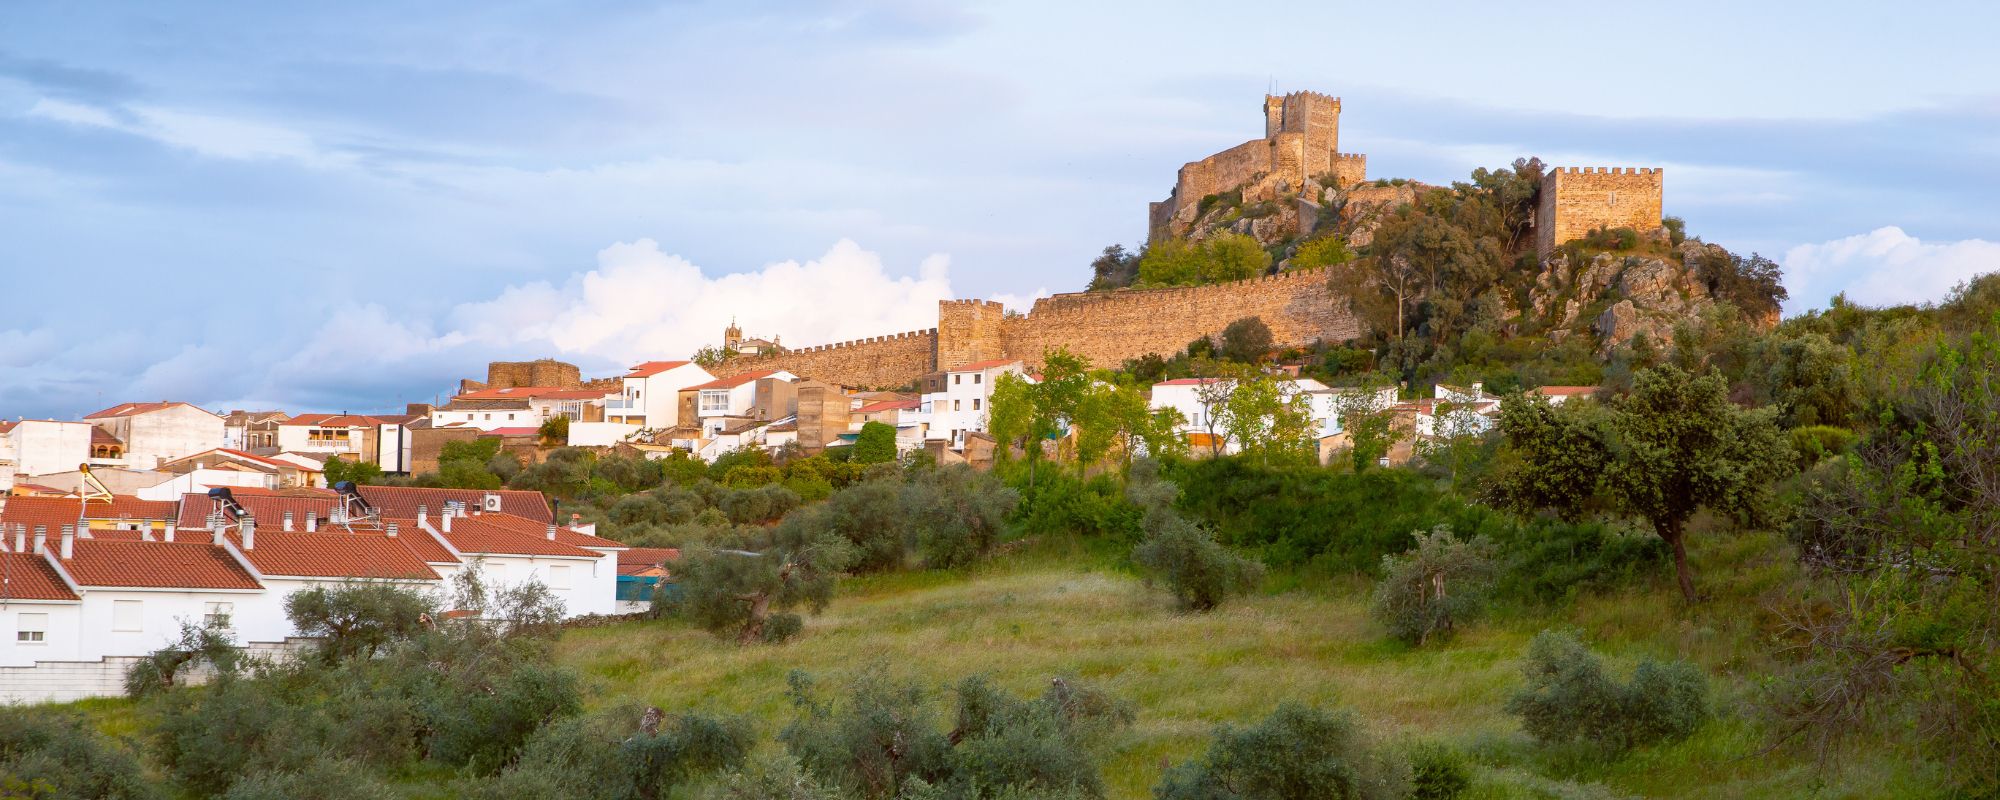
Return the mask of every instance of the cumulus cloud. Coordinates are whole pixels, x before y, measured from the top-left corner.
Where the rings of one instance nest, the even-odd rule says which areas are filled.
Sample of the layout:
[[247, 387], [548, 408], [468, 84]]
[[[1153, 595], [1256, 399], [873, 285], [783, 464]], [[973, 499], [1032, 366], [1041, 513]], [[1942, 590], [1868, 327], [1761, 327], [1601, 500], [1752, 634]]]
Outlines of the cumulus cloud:
[[538, 282], [507, 287], [490, 298], [459, 304], [435, 320], [398, 314], [376, 303], [336, 309], [305, 346], [274, 367], [268, 384], [254, 394], [322, 405], [362, 388], [346, 373], [329, 370], [329, 364], [353, 364], [370, 374], [366, 381], [378, 391], [448, 383], [453, 377], [481, 375], [485, 359], [551, 356], [574, 361], [588, 372], [609, 373], [644, 360], [685, 358], [701, 347], [719, 343], [723, 329], [733, 322], [750, 335], [777, 339], [789, 346], [806, 346], [934, 327], [937, 301], [953, 298], [945, 255], [924, 258], [915, 275], [892, 275], [879, 255], [843, 239], [815, 260], [775, 262], [753, 271], [711, 277], [685, 258], [663, 252], [655, 241], [645, 239], [610, 246], [597, 253], [597, 266], [560, 283]]
[[1822, 305], [1836, 293], [1845, 292], [1849, 300], [1868, 306], [1939, 301], [1956, 285], [1983, 273], [2000, 271], [2000, 242], [1975, 239], [1927, 243], [1892, 225], [1863, 234], [1790, 248], [1783, 261], [1794, 311]]

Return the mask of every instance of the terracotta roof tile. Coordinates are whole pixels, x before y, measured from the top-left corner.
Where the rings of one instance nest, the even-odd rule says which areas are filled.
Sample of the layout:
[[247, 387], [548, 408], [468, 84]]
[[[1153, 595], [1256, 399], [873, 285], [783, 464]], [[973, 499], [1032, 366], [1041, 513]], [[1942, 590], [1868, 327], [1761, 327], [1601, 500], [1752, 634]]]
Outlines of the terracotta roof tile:
[[357, 488], [362, 497], [381, 510], [382, 515], [403, 518], [415, 518], [419, 506], [425, 506], [432, 515], [441, 514], [447, 500], [462, 502], [469, 510], [481, 510], [486, 494], [500, 495], [500, 511], [546, 524], [555, 518], [546, 500], [540, 492], [517, 490], [490, 490], [376, 486], [362, 486]]
[[57, 535], [62, 525], [77, 523], [80, 510], [85, 520], [168, 521], [176, 519], [177, 509], [174, 501], [150, 501], [127, 495], [114, 495], [111, 501], [94, 500], [83, 506], [76, 497], [6, 497], [4, 509], [0, 509], [0, 527], [11, 533], [17, 525], [26, 525], [31, 536], [35, 525], [44, 525], [51, 539]]
[[412, 549], [399, 540], [410, 534], [429, 536], [413, 526], [396, 537], [358, 535], [342, 532], [258, 531], [254, 539], [254, 548], [244, 548], [240, 535], [230, 536], [238, 548], [259, 572], [268, 576], [323, 578], [434, 580], [440, 577]]
[[890, 410], [915, 410], [921, 407], [921, 400], [884, 400], [865, 404], [855, 410], [855, 413], [875, 413]]
[[74, 542], [73, 557], [59, 563], [79, 585], [87, 587], [182, 588], [191, 589], [258, 589], [263, 588], [229, 553], [204, 538], [200, 541], [142, 542], [79, 539]]
[[[269, 490], [230, 487], [236, 502], [257, 518], [260, 529], [282, 531], [283, 514], [288, 511], [293, 514], [297, 531], [305, 528], [307, 516], [323, 521], [340, 501], [336, 492], [315, 489]], [[217, 505], [204, 493], [186, 493], [181, 500], [177, 524], [183, 529], [206, 529], [208, 515]]]
[[197, 408], [185, 402], [168, 402], [164, 401], [147, 403], [125, 403], [84, 416], [85, 420], [121, 417], [154, 412], [178, 406]]
[[110, 444], [123, 445], [124, 443], [114, 435], [104, 429], [93, 426], [91, 429], [91, 445]]
[[649, 377], [687, 365], [692, 362], [684, 361], [651, 361], [635, 365], [625, 377], [638, 378]]
[[680, 550], [675, 548], [642, 548], [634, 547], [618, 553], [618, 572], [625, 575], [641, 573], [680, 559]]
[[760, 370], [740, 374], [685, 388], [689, 390], [702, 390], [725, 389], [733, 388], [756, 380], [774, 375], [779, 370]]
[[1543, 386], [1529, 391], [1533, 394], [1548, 396], [1567, 396], [1589, 394], [1593, 394], [1600, 390], [1598, 386]]
[[453, 518], [451, 531], [442, 535], [460, 552], [470, 554], [535, 555], [585, 557], [600, 557], [604, 554], [560, 541], [551, 541], [541, 534], [528, 534], [509, 526], [485, 519], [487, 515]]
[[59, 600], [74, 601], [79, 599], [49, 564], [42, 554], [0, 552], [0, 603], [9, 600]]
[[[509, 514], [482, 514], [476, 519], [526, 534], [546, 538], [547, 524], [538, 522]], [[566, 527], [558, 527], [556, 541], [580, 547], [603, 548], [626, 548], [625, 544], [614, 540], [580, 532]]]

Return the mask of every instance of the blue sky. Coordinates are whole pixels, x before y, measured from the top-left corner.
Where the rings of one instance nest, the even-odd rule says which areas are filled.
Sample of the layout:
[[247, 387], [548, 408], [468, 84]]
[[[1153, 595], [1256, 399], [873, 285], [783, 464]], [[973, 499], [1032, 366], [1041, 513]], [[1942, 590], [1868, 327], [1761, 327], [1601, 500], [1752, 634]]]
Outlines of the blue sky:
[[929, 326], [938, 297], [1000, 297], [1016, 302], [1081, 287], [1097, 249], [1142, 239], [1145, 203], [1165, 196], [1180, 163], [1260, 135], [1259, 97], [1270, 83], [1344, 97], [1342, 149], [1369, 154], [1371, 175], [1443, 182], [1529, 154], [1554, 164], [1665, 166], [1668, 209], [1706, 239], [1781, 260], [1799, 312], [1842, 290], [1871, 303], [1934, 299], [1962, 278], [2000, 266], [2000, 51], [2000, 12], [1985, 4], [1737, 3], [1323, 3], [1206, 4], [632, 3], [336, 4], [6, 4], [0, 25], [0, 416], [73, 416], [127, 400], [182, 399], [210, 406], [367, 411], [433, 398], [492, 358], [558, 355], [601, 375], [639, 359], [683, 356], [731, 319], [798, 345]]

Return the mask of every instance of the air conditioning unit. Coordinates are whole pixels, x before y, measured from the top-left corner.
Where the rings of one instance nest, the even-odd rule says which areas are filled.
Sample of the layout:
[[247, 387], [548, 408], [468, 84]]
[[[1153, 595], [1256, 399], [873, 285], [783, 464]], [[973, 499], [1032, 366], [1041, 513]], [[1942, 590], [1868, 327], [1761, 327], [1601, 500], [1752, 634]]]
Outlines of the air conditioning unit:
[[484, 496], [483, 503], [483, 510], [487, 512], [497, 512], [501, 511], [501, 496], [493, 493], [489, 493]]

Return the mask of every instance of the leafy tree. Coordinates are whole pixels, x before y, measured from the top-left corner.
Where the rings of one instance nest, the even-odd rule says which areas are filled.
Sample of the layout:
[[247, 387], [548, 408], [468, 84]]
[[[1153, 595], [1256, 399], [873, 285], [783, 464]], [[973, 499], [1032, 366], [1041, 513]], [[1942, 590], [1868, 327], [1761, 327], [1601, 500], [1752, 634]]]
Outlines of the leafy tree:
[[1273, 333], [1260, 317], [1251, 316], [1238, 319], [1226, 326], [1221, 335], [1222, 341], [1220, 352], [1224, 359], [1240, 363], [1250, 364], [1260, 362], [1272, 347]]
[[714, 369], [736, 355], [735, 351], [712, 345], [700, 348], [691, 356], [691, 360], [705, 369]]
[[1229, 387], [1228, 395], [1218, 410], [1216, 423], [1221, 427], [1228, 439], [1236, 443], [1240, 451], [1264, 463], [1279, 461], [1316, 462], [1318, 425], [1314, 419], [1309, 397], [1289, 382], [1267, 373], [1245, 369], [1236, 371], [1230, 380], [1216, 384]]
[[373, 485], [381, 483], [383, 478], [383, 470], [375, 462], [362, 460], [349, 463], [336, 455], [328, 458], [322, 467], [324, 479], [329, 486], [345, 481], [351, 481], [358, 485]]
[[1611, 404], [1596, 431], [1589, 415], [1557, 413], [1533, 406], [1502, 420], [1503, 431], [1525, 433], [1524, 447], [1515, 453], [1500, 494], [1522, 508], [1555, 507], [1574, 517], [1579, 512], [1575, 499], [1596, 493], [1582, 491], [1594, 483], [1614, 507], [1645, 519], [1673, 552], [1679, 585], [1687, 603], [1698, 601], [1684, 542], [1687, 521], [1702, 507], [1741, 516], [1761, 511], [1768, 482], [1784, 474], [1794, 458], [1769, 409], [1746, 411], [1729, 402], [1723, 378], [1714, 372], [1695, 378], [1670, 364], [1637, 373], [1633, 393]]
[[1489, 498], [1497, 503], [1523, 509], [1551, 509], [1565, 520], [1576, 521], [1596, 507], [1599, 487], [1612, 454], [1608, 442], [1612, 434], [1602, 410], [1589, 403], [1568, 403], [1557, 407], [1541, 396], [1508, 397], [1500, 409], [1497, 426], [1505, 438], [1505, 455], [1489, 489]]
[[436, 612], [435, 600], [421, 593], [386, 583], [360, 583], [331, 586], [315, 586], [294, 592], [285, 598], [285, 614], [302, 636], [319, 637], [318, 650], [324, 658], [334, 661], [357, 656], [372, 657], [383, 646], [393, 641], [410, 638], [424, 629], [426, 616]]
[[568, 444], [570, 421], [568, 416], [557, 415], [542, 422], [538, 429], [538, 434], [543, 446], [548, 447], [558, 447]]
[[1151, 286], [1197, 285], [1243, 279], [1264, 273], [1270, 267], [1270, 254], [1254, 239], [1243, 234], [1225, 233], [1196, 244], [1177, 238], [1168, 238], [1149, 246], [1137, 262], [1140, 285]]
[[1397, 426], [1393, 411], [1378, 401], [1377, 383], [1365, 382], [1360, 385], [1343, 391], [1336, 397], [1335, 406], [1342, 432], [1346, 434], [1349, 446], [1348, 451], [1353, 471], [1359, 473], [1377, 465], [1388, 456], [1396, 443], [1406, 438], [1410, 432]]
[[990, 552], [1004, 532], [1007, 519], [1018, 503], [1018, 494], [995, 477], [962, 464], [928, 470], [908, 482], [900, 491], [898, 522], [927, 568], [949, 568], [968, 565]]
[[1630, 683], [1620, 684], [1606, 673], [1601, 660], [1571, 634], [1544, 630], [1531, 643], [1524, 670], [1528, 684], [1507, 701], [1507, 712], [1520, 717], [1529, 736], [1548, 744], [1582, 741], [1616, 751], [1654, 742], [1684, 739], [1710, 717], [1706, 681], [1698, 668], [1687, 661], [1659, 662], [1648, 659], [1640, 663]]
[[1482, 610], [1497, 570], [1492, 541], [1482, 538], [1466, 540], [1455, 537], [1448, 526], [1439, 525], [1430, 532], [1416, 531], [1417, 547], [1403, 555], [1383, 557], [1383, 579], [1374, 592], [1373, 614], [1395, 637], [1411, 645], [1422, 646], [1433, 638], [1446, 639]]
[[817, 529], [795, 514], [772, 530], [772, 540], [760, 553], [697, 547], [685, 553], [677, 571], [681, 594], [676, 600], [658, 592], [656, 602], [670, 602], [698, 625], [718, 635], [732, 635], [739, 645], [754, 642], [781, 642], [797, 634], [803, 622], [790, 610], [803, 607], [814, 613], [823, 610], [832, 597], [839, 573], [855, 560], [855, 547], [836, 533]]
[[1210, 532], [1182, 516], [1172, 507], [1179, 490], [1173, 483], [1158, 479], [1154, 465], [1148, 461], [1145, 469], [1136, 469], [1126, 491], [1129, 499], [1144, 511], [1142, 526], [1148, 535], [1132, 552], [1133, 561], [1150, 575], [1164, 581], [1182, 609], [1205, 612], [1219, 606], [1227, 597], [1252, 591], [1263, 576], [1263, 564], [1237, 555], [1216, 541]]
[[1170, 769], [1153, 792], [1157, 800], [1399, 800], [1409, 793], [1409, 767], [1368, 740], [1350, 712], [1331, 712], [1288, 702], [1279, 706], [1269, 717], [1250, 727], [1221, 726], [1203, 757]]
[[1328, 267], [1353, 261], [1357, 257], [1341, 237], [1327, 236], [1309, 241], [1300, 245], [1290, 260], [1290, 268], [1295, 269], [1304, 269]]
[[864, 424], [857, 438], [851, 458], [854, 463], [865, 464], [894, 462], [897, 457], [896, 428], [888, 424], [872, 420]]
[[129, 667], [124, 678], [125, 691], [132, 697], [142, 697], [175, 687], [178, 678], [185, 674], [183, 670], [205, 666], [223, 675], [234, 674], [242, 665], [245, 658], [242, 649], [233, 642], [224, 627], [181, 620], [179, 633], [173, 642], [149, 654]]
[[1789, 294], [1782, 284], [1782, 271], [1779, 265], [1755, 253], [1747, 258], [1716, 248], [1705, 248], [1692, 266], [1713, 296], [1732, 304], [1754, 319], [1776, 316]]
[[1091, 264], [1093, 276], [1088, 288], [1092, 291], [1106, 291], [1130, 286], [1138, 278], [1140, 262], [1145, 252], [1143, 248], [1140, 253], [1130, 253], [1120, 244], [1108, 245]]

